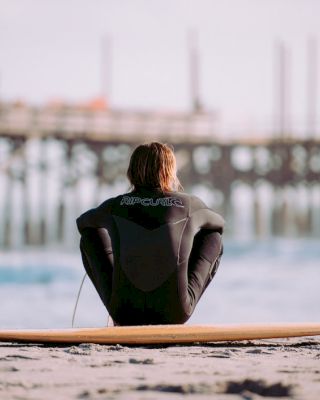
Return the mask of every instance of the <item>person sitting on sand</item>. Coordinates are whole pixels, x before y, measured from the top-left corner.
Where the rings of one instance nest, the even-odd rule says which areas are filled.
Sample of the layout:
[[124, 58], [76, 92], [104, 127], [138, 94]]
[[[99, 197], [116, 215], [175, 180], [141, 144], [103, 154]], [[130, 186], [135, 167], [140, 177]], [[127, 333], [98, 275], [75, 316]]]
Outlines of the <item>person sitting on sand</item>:
[[184, 193], [176, 174], [176, 161], [174, 153], [170, 146], [156, 142], [139, 145], [132, 154], [127, 172], [127, 176], [132, 186], [132, 191], [104, 201], [101, 205], [82, 214], [76, 221], [81, 236], [80, 247], [84, 267], [105, 306], [116, 325], [180, 324], [186, 322], [192, 314], [200, 298], [216, 273], [223, 252], [222, 237], [224, 222], [222, 217], [207, 207], [198, 197]]

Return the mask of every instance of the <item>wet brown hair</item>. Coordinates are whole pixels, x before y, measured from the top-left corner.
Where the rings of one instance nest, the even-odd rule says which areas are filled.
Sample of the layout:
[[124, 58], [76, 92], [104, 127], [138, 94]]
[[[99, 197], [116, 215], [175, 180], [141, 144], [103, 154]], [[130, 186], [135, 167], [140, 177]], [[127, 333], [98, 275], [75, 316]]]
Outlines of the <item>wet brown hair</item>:
[[171, 146], [157, 142], [152, 142], [140, 145], [135, 149], [131, 156], [127, 172], [127, 176], [133, 188], [136, 189], [140, 187], [155, 188], [160, 188], [163, 192], [168, 191], [181, 190], [182, 188], [176, 174], [176, 161], [173, 149]]

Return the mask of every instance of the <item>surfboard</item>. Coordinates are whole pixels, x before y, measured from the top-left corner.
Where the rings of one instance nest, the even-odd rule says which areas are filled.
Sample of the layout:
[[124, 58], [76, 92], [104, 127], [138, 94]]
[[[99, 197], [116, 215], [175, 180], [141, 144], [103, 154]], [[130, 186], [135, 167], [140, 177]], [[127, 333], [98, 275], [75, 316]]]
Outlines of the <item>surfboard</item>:
[[278, 323], [276, 324], [247, 324], [225, 325], [159, 325], [108, 327], [97, 328], [57, 329], [15, 330], [0, 330], [0, 341], [39, 343], [75, 343], [118, 344], [138, 345], [153, 344], [183, 343], [233, 341], [260, 339], [281, 338], [320, 335], [320, 323]]

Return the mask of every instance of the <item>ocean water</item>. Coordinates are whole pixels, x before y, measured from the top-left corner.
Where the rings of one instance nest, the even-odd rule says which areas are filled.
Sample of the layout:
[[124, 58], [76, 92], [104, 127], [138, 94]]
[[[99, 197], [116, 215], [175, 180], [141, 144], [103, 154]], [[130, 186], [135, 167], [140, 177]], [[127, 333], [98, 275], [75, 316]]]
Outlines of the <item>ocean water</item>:
[[[189, 323], [230, 323], [253, 322], [291, 322], [320, 321], [320, 248], [318, 240], [296, 239], [276, 239], [265, 241], [251, 241], [225, 240], [225, 251], [217, 274], [200, 301]], [[78, 291], [84, 272], [80, 256], [76, 250], [69, 251], [60, 249], [28, 249], [21, 251], [0, 252], [0, 328], [62, 328], [71, 327], [72, 314]], [[108, 315], [89, 279], [85, 279], [79, 302], [75, 322], [76, 327], [106, 326]]]

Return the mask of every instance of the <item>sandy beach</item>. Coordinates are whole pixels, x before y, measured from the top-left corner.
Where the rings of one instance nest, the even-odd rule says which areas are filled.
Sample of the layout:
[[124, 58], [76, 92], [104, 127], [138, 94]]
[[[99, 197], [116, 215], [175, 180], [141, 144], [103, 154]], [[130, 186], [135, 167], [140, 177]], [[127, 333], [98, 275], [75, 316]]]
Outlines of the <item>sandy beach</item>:
[[184, 397], [191, 400], [202, 399], [251, 399], [280, 397], [286, 398], [318, 400], [320, 395], [320, 337], [220, 343], [195, 344], [190, 346], [180, 345], [132, 347], [117, 345], [102, 345], [88, 344], [55, 346], [11, 343], [0, 343], [0, 400], [87, 399], [178, 399]]

